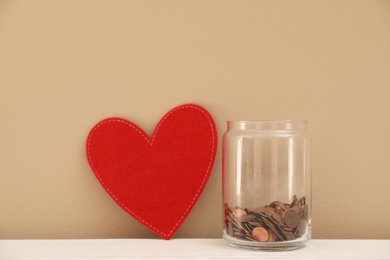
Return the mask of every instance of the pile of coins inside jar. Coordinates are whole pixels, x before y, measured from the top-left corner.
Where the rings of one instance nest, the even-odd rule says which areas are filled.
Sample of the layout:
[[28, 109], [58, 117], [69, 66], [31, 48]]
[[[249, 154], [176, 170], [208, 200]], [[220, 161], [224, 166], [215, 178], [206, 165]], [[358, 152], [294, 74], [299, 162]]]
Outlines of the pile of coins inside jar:
[[298, 199], [295, 194], [289, 203], [284, 203], [276, 200], [268, 205], [258, 207], [252, 210], [237, 207], [231, 208], [225, 203], [225, 226], [227, 234], [232, 237], [257, 242], [273, 242], [293, 240], [299, 238], [305, 234], [308, 223], [308, 207], [305, 201], [305, 197]]

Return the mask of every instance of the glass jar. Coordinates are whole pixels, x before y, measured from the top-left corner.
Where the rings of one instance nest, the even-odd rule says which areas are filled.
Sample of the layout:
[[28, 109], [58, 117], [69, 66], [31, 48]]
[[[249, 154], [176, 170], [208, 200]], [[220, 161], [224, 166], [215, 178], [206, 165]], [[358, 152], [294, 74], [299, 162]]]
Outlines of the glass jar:
[[227, 130], [223, 137], [223, 191], [224, 213], [223, 238], [232, 246], [253, 249], [274, 250], [288, 250], [302, 247], [311, 237], [311, 138], [307, 129], [307, 122], [299, 120], [282, 120], [278, 121], [227, 121]]

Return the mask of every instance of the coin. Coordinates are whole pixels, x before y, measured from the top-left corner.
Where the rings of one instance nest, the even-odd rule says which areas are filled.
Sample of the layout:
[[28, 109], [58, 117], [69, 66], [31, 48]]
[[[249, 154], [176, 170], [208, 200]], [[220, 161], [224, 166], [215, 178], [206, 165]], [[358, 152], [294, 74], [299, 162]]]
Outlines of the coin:
[[284, 212], [284, 218], [288, 227], [294, 228], [298, 226], [300, 219], [300, 218], [297, 212], [291, 209], [290, 209]]
[[282, 215], [284, 210], [280, 207], [278, 205], [275, 209], [275, 212], [278, 214]]
[[294, 228], [291, 228], [284, 224], [281, 224], [280, 226], [283, 231], [293, 232], [294, 230]]
[[269, 236], [266, 242], [275, 242], [275, 235], [274, 237], [273, 233], [268, 231]]
[[256, 227], [258, 228], [253, 229], [252, 234], [253, 238], [258, 241], [261, 242], [265, 242], [267, 241], [269, 237], [269, 233], [268, 232], [265, 228], [261, 227]]
[[303, 219], [304, 220], [301, 220], [299, 224], [297, 229], [298, 231], [299, 236], [303, 236], [305, 234], [307, 227], [307, 221]]
[[274, 218], [278, 223], [285, 223], [285, 219], [279, 214], [275, 212], [276, 213], [274, 213], [271, 215], [273, 219]]
[[256, 208], [253, 210], [253, 211], [257, 213], [259, 213], [263, 212], [263, 211], [265, 207], [266, 206], [261, 206]]
[[258, 219], [263, 219], [261, 218], [265, 217], [265, 213], [263, 212], [261, 213], [251, 212], [249, 213], [253, 215]]
[[240, 238], [246, 238], [245, 234], [244, 234], [240, 232], [235, 232], [234, 231], [233, 236]]
[[253, 215], [244, 215], [240, 217], [237, 219], [241, 222], [246, 222], [251, 220], [255, 218], [255, 216]]
[[232, 223], [237, 229], [241, 230], [245, 229], [245, 228], [242, 223], [236, 220], [233, 220]]
[[299, 212], [301, 209], [301, 207], [297, 205], [295, 206], [293, 206], [292, 209], [299, 213]]
[[271, 207], [275, 208], [275, 207], [280, 205], [284, 203], [281, 202], [279, 201], [274, 201], [270, 203], [269, 207]]
[[254, 227], [264, 227], [264, 223], [256, 218], [254, 219], [249, 221], [248, 223]]
[[273, 233], [276, 237], [278, 241], [282, 241], [286, 240], [286, 237], [284, 235], [282, 230], [278, 228], [278, 225], [273, 223], [271, 219], [265, 218], [263, 220], [266, 225]]
[[288, 204], [280, 201], [274, 201], [267, 205], [262, 205], [254, 209], [241, 207], [230, 207], [226, 204], [224, 205], [225, 213], [225, 226], [227, 235], [244, 240], [259, 242], [274, 242], [294, 240], [304, 235], [308, 227], [309, 209], [304, 197], [298, 199], [295, 195]]
[[294, 195], [290, 202], [290, 207], [291, 207], [295, 206], [298, 202], [297, 196], [295, 195]]
[[278, 206], [282, 209], [280, 210], [284, 210], [282, 211], [286, 210], [287, 207], [286, 206], [284, 203], [280, 202], [280, 204]]
[[296, 238], [292, 232], [285, 231], [284, 233], [288, 241], [289, 240], [294, 240]]
[[301, 206], [306, 205], [306, 202], [305, 197], [301, 197], [303, 198], [300, 198], [297, 204], [297, 205]]
[[263, 210], [264, 213], [271, 212], [275, 212], [275, 209], [271, 207], [265, 207]]
[[234, 217], [239, 218], [245, 215], [246, 215], [246, 214], [245, 210], [240, 208], [235, 208], [237, 209], [234, 209], [233, 213]]

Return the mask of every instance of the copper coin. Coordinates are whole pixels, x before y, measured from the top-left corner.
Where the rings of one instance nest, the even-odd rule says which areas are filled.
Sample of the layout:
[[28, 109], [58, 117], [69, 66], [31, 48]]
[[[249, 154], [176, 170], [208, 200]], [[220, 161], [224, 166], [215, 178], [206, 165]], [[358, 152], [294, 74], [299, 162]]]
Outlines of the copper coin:
[[288, 241], [289, 240], [294, 240], [296, 238], [292, 232], [289, 232], [285, 231], [284, 233], [286, 236]]
[[292, 207], [292, 209], [299, 213], [299, 212], [301, 209], [301, 207], [297, 205], [296, 205]]
[[269, 206], [274, 208], [279, 205], [284, 203], [280, 202], [281, 201], [274, 201], [272, 202], [271, 202]]
[[250, 212], [250, 214], [255, 216], [255, 218], [261, 220], [264, 216], [265, 218], [265, 213], [261, 212], [262, 213]]
[[246, 215], [246, 214], [245, 210], [240, 208], [235, 208], [237, 209], [234, 209], [233, 213], [234, 217], [239, 218], [240, 218], [245, 215]]
[[265, 224], [263, 224], [265, 223], [257, 219], [253, 219], [255, 220], [250, 220], [249, 223], [250, 224], [254, 227], [264, 227]]
[[271, 218], [274, 213], [275, 215], [275, 212], [269, 211], [265, 213], [265, 215], [267, 218]]
[[275, 212], [275, 209], [271, 207], [265, 207], [263, 210], [264, 213], [271, 212]]
[[277, 205], [275, 208], [275, 212], [279, 214], [282, 214], [284, 210], [281, 206]]
[[237, 229], [243, 230], [245, 228], [242, 223], [237, 220], [235, 220], [231, 223], [234, 224], [235, 227], [237, 227]]
[[301, 197], [303, 198], [300, 198], [297, 204], [297, 205], [301, 206], [306, 205], [305, 197]]
[[268, 232], [269, 236], [266, 242], [275, 242], [275, 237], [272, 232]]
[[283, 211], [286, 210], [286, 207], [284, 203], [281, 203], [278, 205]]
[[277, 224], [274, 224], [271, 220], [271, 219], [264, 218], [264, 222], [269, 229], [271, 230], [278, 240], [282, 241], [285, 240], [284, 234], [280, 228], [278, 228]]
[[252, 235], [254, 239], [260, 242], [264, 242], [268, 240], [269, 236], [269, 234], [267, 230], [265, 228], [261, 227], [257, 227], [252, 231]]
[[255, 239], [254, 240], [252, 236], [246, 236], [245, 238], [248, 240], [255, 242], [257, 242]]
[[285, 219], [279, 214], [275, 212], [275, 213], [272, 214], [272, 218], [274, 219], [279, 223], [285, 223]]
[[246, 222], [251, 220], [255, 218], [255, 216], [253, 215], [244, 215], [240, 217], [237, 219], [241, 222]]
[[291, 228], [284, 224], [279, 227], [281, 227], [283, 231], [293, 232], [294, 230], [294, 228]]
[[298, 226], [300, 219], [300, 218], [297, 212], [291, 209], [285, 211], [284, 216], [285, 222], [286, 220], [286, 225], [290, 227], [290, 228], [294, 228]]
[[291, 198], [289, 205], [290, 203], [290, 207], [291, 207], [295, 206], [298, 202], [297, 196], [295, 194], [292, 199]]
[[262, 213], [265, 207], [266, 206], [261, 206], [256, 208], [253, 210], [253, 211], [257, 213]]
[[234, 237], [241, 238], [245, 238], [246, 237], [245, 234], [238, 232], [234, 232], [233, 235]]
[[307, 227], [307, 221], [303, 219], [304, 220], [301, 220], [297, 229], [298, 229], [298, 232], [299, 236], [303, 236], [305, 234]]

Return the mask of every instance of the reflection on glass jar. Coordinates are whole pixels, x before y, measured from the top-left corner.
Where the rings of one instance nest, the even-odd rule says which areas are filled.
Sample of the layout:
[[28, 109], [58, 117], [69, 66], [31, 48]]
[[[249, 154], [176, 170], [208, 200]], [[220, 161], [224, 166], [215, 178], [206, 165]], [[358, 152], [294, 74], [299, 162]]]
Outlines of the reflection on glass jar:
[[282, 121], [229, 121], [227, 130], [223, 137], [223, 190], [224, 212], [223, 237], [231, 246], [255, 249], [276, 250], [288, 250], [302, 247], [311, 238], [311, 139], [307, 129], [307, 122], [298, 120], [284, 120]]

